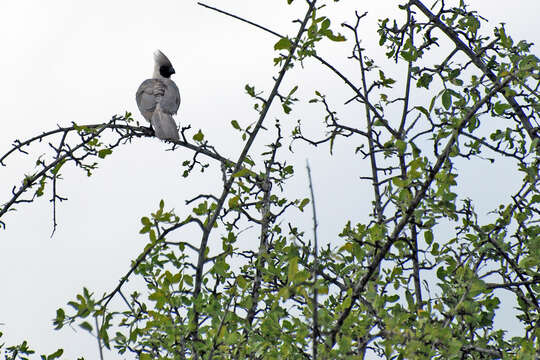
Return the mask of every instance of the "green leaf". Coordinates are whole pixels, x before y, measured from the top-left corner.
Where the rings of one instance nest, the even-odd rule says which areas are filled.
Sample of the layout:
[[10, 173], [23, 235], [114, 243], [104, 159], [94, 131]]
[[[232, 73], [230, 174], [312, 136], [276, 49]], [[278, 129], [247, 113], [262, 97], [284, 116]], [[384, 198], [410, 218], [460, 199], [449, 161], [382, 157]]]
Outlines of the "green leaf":
[[238, 207], [239, 201], [240, 200], [239, 196], [235, 196], [231, 198], [230, 198], [228, 202], [228, 205], [230, 209]]
[[81, 327], [81, 328], [90, 332], [92, 332], [93, 329], [91, 325], [86, 321], [85, 321], [78, 325]]
[[301, 270], [296, 273], [293, 279], [294, 282], [298, 284], [304, 282], [310, 277], [311, 273], [305, 270]]
[[292, 280], [298, 271], [298, 258], [296, 257], [294, 257], [290, 259], [288, 267], [288, 276], [289, 282]]
[[289, 50], [292, 45], [290, 40], [288, 38], [284, 37], [283, 36], [274, 46], [274, 50]]
[[342, 303], [343, 308], [347, 308], [350, 307], [351, 303], [352, 300], [350, 295], [349, 295], [347, 296], [346, 296]]
[[297, 91], [298, 87], [297, 85], [293, 87], [289, 93], [288, 97], [289, 95], [289, 97], [291, 96]]
[[221, 260], [216, 261], [213, 267], [213, 270], [218, 274], [222, 276], [226, 276], [226, 272], [230, 267], [223, 259], [219, 259]]
[[102, 149], [98, 151], [98, 157], [103, 159], [104, 158], [112, 153], [112, 150], [107, 148], [106, 149]]
[[396, 140], [395, 145], [398, 150], [399, 154], [401, 154], [401, 155], [405, 153], [407, 146], [406, 142], [402, 140]]
[[427, 244], [429, 245], [433, 242], [434, 236], [433, 238], [433, 234], [431, 230], [427, 230], [429, 231], [424, 232], [424, 237]]
[[533, 256], [529, 255], [525, 257], [519, 262], [519, 266], [524, 269], [528, 269], [531, 268], [540, 264], [540, 258]]
[[283, 287], [279, 290], [278, 294], [278, 298], [282, 298], [285, 299], [289, 298], [290, 293], [289, 288], [285, 287]]
[[58, 330], [62, 328], [64, 324], [63, 325], [65, 318], [65, 313], [63, 309], [59, 308], [56, 312], [56, 318], [55, 318], [53, 323], [55, 326], [55, 330]]
[[62, 350], [64, 349], [58, 349], [58, 350], [51, 354], [47, 356], [47, 360], [51, 360], [61, 357], [64, 351]]
[[242, 276], [238, 276], [236, 280], [237, 280], [237, 282], [240, 287], [240, 288], [245, 289], [247, 287], [248, 283], [246, 279]]
[[52, 171], [51, 169], [52, 174], [56, 175], [56, 173], [57, 175], [60, 169], [67, 160], [65, 159], [64, 159], [60, 161], [59, 162], [53, 169]]
[[521, 60], [518, 65], [519, 69], [522, 70], [529, 70], [534, 69], [539, 61], [539, 60], [536, 56], [532, 55], [525, 55]]
[[43, 196], [44, 192], [44, 190], [46, 182], [46, 177], [42, 177], [39, 183], [40, 185], [37, 189], [35, 193], [37, 197]]
[[208, 212], [208, 208], [207, 205], [208, 205], [207, 201], [203, 201], [203, 202], [199, 204], [196, 208], [193, 208], [193, 211], [195, 214], [200, 216], [205, 214]]
[[249, 156], [248, 154], [244, 160], [244, 163], [249, 164], [247, 165], [254, 166], [255, 164], [253, 160], [251, 160], [251, 158]]
[[420, 88], [424, 88], [428, 89], [429, 87], [429, 85], [433, 79], [433, 77], [431, 74], [423, 73], [418, 80], [416, 84], [417, 87]]
[[435, 97], [432, 97], [429, 108], [429, 112], [431, 112], [433, 110], [437, 96], [433, 96]]
[[[439, 244], [435, 242], [432, 247], [431, 252], [431, 254], [435, 256], [439, 254]], [[438, 272], [437, 275], [439, 275]]]
[[502, 115], [506, 110], [511, 108], [511, 106], [510, 104], [502, 103], [498, 101], [494, 106], [494, 112], [498, 115]]
[[330, 31], [326, 31], [328, 32], [325, 32], [326, 37], [330, 40], [336, 42], [342, 42], [346, 41], [346, 38], [341, 34], [335, 35]]
[[424, 107], [420, 106], [416, 106], [415, 109], [416, 109], [426, 116], [428, 119], [429, 117], [429, 112]]
[[301, 211], [303, 211], [304, 207], [311, 201], [307, 198], [304, 198], [299, 205], [300, 206], [298, 206]]
[[451, 107], [452, 103], [452, 99], [451, 92], [447, 89], [445, 89], [442, 94], [442, 103], [445, 109], [447, 110]]
[[232, 120], [231, 123], [231, 124], [235, 129], [239, 130], [241, 129], [238, 122], [236, 120]]
[[329, 19], [327, 18], [325, 18], [321, 24], [321, 30], [325, 30], [329, 28], [331, 23]]
[[437, 269], [436, 274], [439, 279], [443, 281], [445, 280], [447, 274], [445, 269], [442, 266]]
[[379, 77], [381, 81], [382, 86], [391, 88], [390, 84], [391, 85], [396, 82], [395, 80], [391, 78], [387, 78], [382, 70], [379, 70]]
[[204, 139], [204, 135], [200, 129], [193, 137], [193, 141], [194, 140], [198, 142], [200, 142]]
[[252, 171], [246, 168], [243, 168], [237, 172], [234, 175], [233, 173], [233, 177], [237, 178], [242, 177], [246, 177], [253, 176], [257, 175]]
[[411, 295], [410, 291], [406, 290], [405, 292], [406, 302], [407, 300], [409, 310], [415, 309], [415, 303], [412, 294]]
[[255, 97], [256, 96], [255, 92], [255, 88], [254, 87], [249, 85], [250, 84], [246, 84], [245, 87], [246, 92], [252, 97]]
[[396, 186], [397, 187], [403, 188], [407, 186], [408, 183], [406, 179], [402, 179], [398, 176], [396, 176], [392, 178], [392, 184]]
[[411, 52], [407, 51], [401, 51], [400, 54], [404, 60], [408, 61], [409, 62], [413, 61], [415, 59], [413, 54]]

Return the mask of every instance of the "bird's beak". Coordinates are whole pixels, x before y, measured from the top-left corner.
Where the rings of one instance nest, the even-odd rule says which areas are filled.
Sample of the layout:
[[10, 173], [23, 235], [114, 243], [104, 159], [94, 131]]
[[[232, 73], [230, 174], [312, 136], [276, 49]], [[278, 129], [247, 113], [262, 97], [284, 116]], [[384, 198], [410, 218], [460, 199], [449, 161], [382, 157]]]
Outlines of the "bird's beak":
[[175, 72], [174, 68], [171, 67], [171, 74], [175, 74]]

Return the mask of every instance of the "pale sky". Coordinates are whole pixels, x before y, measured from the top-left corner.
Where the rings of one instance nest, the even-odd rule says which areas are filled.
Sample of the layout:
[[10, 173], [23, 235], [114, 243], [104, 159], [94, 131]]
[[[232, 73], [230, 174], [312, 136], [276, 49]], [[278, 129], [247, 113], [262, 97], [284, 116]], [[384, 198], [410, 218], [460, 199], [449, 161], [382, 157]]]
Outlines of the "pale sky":
[[[234, 119], [245, 125], [257, 119], [250, 100], [244, 92], [246, 82], [267, 93], [277, 69], [273, 67], [273, 45], [277, 39], [266, 33], [185, 0], [125, 1], [52, 1], [29, 0], [0, 2], [0, 42], [5, 53], [0, 58], [0, 94], [4, 123], [0, 138], [0, 154], [6, 153], [14, 139], [24, 139], [61, 125], [107, 122], [112, 115], [130, 111], [143, 123], [133, 98], [137, 87], [153, 70], [152, 52], [158, 47], [170, 58], [177, 72], [173, 77], [180, 89], [182, 101], [177, 119], [195, 130], [202, 129], [206, 137], [223, 155], [236, 159], [241, 148], [238, 135], [229, 124]], [[184, 180], [180, 163], [193, 155], [187, 150], [165, 151], [168, 147], [156, 139], [135, 139], [104, 160], [90, 179], [78, 169], [66, 168], [59, 192], [70, 199], [60, 204], [57, 212], [59, 227], [51, 240], [52, 212], [47, 195], [32, 204], [22, 204], [4, 220], [8, 228], [0, 231], [0, 319], [1, 343], [14, 344], [26, 339], [39, 353], [50, 353], [60, 347], [65, 349], [66, 358], [98, 359], [96, 341], [83, 330], [53, 331], [52, 320], [58, 307], [62, 307], [86, 286], [100, 295], [112, 289], [144, 246], [146, 239], [138, 233], [141, 218], [157, 208], [160, 199], [185, 217], [191, 209], [183, 202], [201, 192], [221, 192], [221, 185], [217, 167]], [[298, 176], [290, 182], [288, 191], [298, 197], [307, 196], [304, 162], [309, 157], [315, 184], [322, 242], [331, 242], [347, 220], [367, 220], [372, 195], [370, 185], [357, 179], [368, 174], [366, 163], [351, 155], [356, 144], [337, 144], [334, 156], [330, 156], [325, 145], [319, 151], [298, 142], [292, 157], [285, 148], [281, 156], [292, 158]], [[538, 20], [539, 0], [502, 1], [472, 0], [471, 5], [490, 21], [489, 28], [503, 21], [513, 39], [540, 43]], [[497, 199], [514, 190], [518, 180], [504, 163], [494, 165], [478, 162], [462, 165], [463, 192], [482, 203], [478, 212], [485, 213], [498, 204]], [[297, 0], [294, 6], [287, 6], [285, 0], [275, 1], [207, 0], [210, 4], [248, 18], [283, 34], [296, 33], [296, 26], [291, 21], [304, 15], [304, 2]], [[335, 28], [341, 32], [340, 22], [354, 19], [353, 9], [369, 12], [363, 43], [371, 57], [382, 60], [384, 50], [377, 45], [376, 18], [395, 15], [396, 1], [359, 2], [342, 0], [330, 10], [336, 15]], [[324, 89], [335, 104], [341, 104], [350, 94], [333, 75], [319, 75], [322, 68], [315, 63], [307, 63], [305, 69], [298, 68], [286, 77], [283, 90], [300, 83], [299, 97], [310, 99], [314, 89]], [[12, 187], [20, 182], [25, 173], [31, 173], [35, 158], [16, 155], [0, 170], [0, 203], [8, 200]], [[320, 110], [301, 106], [288, 117], [276, 110], [272, 115], [293, 126], [300, 117], [315, 136], [322, 136]], [[343, 44], [325, 44], [320, 53], [354, 77], [355, 65], [345, 61], [351, 47]], [[310, 230], [310, 212], [297, 219]], [[260, 151], [269, 137], [264, 137], [255, 145]], [[498, 181], [480, 182], [479, 173]], [[38, 155], [47, 150], [46, 146], [35, 150]]]

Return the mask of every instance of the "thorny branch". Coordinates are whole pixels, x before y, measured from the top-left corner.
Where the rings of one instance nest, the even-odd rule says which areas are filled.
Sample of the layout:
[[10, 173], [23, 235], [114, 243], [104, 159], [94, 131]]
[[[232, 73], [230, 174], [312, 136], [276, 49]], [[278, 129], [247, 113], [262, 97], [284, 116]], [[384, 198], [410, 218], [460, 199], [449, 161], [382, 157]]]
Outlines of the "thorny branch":
[[[121, 144], [121, 142], [130, 141], [134, 137], [154, 137], [152, 129], [148, 128], [119, 123], [127, 119], [115, 116], [106, 124], [75, 125], [68, 127], [63, 127], [40, 134], [24, 141], [15, 140], [12, 148], [0, 157], [0, 165], [6, 166], [5, 162], [16, 152], [28, 154], [25, 148], [35, 143], [43, 141], [57, 135], [62, 135], [57, 147], [49, 143], [50, 147], [56, 151], [52, 161], [47, 164], [42, 160], [38, 161], [42, 168], [33, 175], [25, 177], [18, 189], [14, 187], [11, 198], [0, 207], [0, 218], [10, 210], [14, 204], [33, 201], [37, 195], [33, 195], [31, 199], [19, 199], [25, 192], [38, 183], [52, 178], [52, 194], [51, 201], [53, 205], [53, 235], [57, 226], [56, 211], [56, 200], [66, 200], [57, 193], [57, 181], [59, 174], [59, 168], [67, 161], [72, 161], [78, 166], [84, 168], [91, 165], [84, 165], [81, 161], [92, 154], [97, 155], [95, 149], [87, 147], [89, 143], [98, 139], [105, 130], [110, 130], [118, 136], [115, 142], [105, 147], [110, 151]], [[201, 154], [218, 161], [226, 168], [236, 166], [234, 162], [220, 155], [213, 146], [206, 144], [194, 144], [187, 141], [184, 136], [184, 140], [170, 141], [174, 146], [179, 146], [194, 151], [194, 162], [191, 166], [192, 169], [195, 164], [197, 154]], [[66, 142], [67, 135], [76, 132], [80, 137], [80, 143], [74, 146]], [[80, 156], [75, 155], [78, 150], [88, 151]], [[0, 226], [5, 226], [4, 222], [0, 221]]]
[[[428, 134], [437, 128], [452, 126], [455, 130], [442, 151], [438, 149], [438, 140], [435, 144], [435, 152], [437, 159], [435, 166], [429, 170], [429, 177], [421, 184], [417, 184], [410, 190], [415, 190], [416, 194], [404, 212], [398, 210], [392, 218], [385, 220], [383, 216], [384, 210], [391, 200], [390, 194], [383, 194], [389, 198], [382, 204], [381, 185], [391, 180], [393, 176], [381, 181], [378, 178], [379, 168], [376, 161], [376, 153], [382, 151], [383, 145], [374, 142], [375, 137], [372, 131], [372, 125], [376, 119], [395, 139], [405, 140], [408, 134], [415, 126], [420, 118], [420, 113], [409, 125], [407, 121], [408, 116], [415, 108], [409, 110], [409, 102], [411, 82], [414, 78], [412, 65], [412, 61], [408, 61], [408, 69], [406, 77], [406, 92], [404, 97], [388, 102], [403, 101], [402, 116], [398, 131], [392, 128], [378, 109], [369, 101], [369, 93], [372, 87], [367, 86], [362, 54], [357, 30], [359, 21], [365, 14], [361, 16], [357, 15], [357, 23], [355, 28], [345, 25], [354, 31], [356, 39], [355, 51], [359, 53], [352, 56], [360, 62], [362, 77], [362, 87], [358, 88], [344, 75], [335, 67], [316, 54], [311, 55], [338, 76], [356, 93], [354, 98], [359, 100], [366, 106], [367, 133], [361, 132], [368, 140], [369, 151], [372, 167], [372, 180], [376, 199], [374, 215], [378, 219], [378, 223], [388, 223], [392, 221], [396, 224], [394, 230], [385, 243], [380, 246], [375, 257], [360, 280], [353, 286], [353, 299], [350, 306], [343, 312], [336, 326], [331, 332], [330, 348], [335, 344], [336, 336], [343, 321], [347, 317], [350, 310], [384, 258], [407, 224], [411, 225], [411, 247], [414, 272], [415, 293], [418, 307], [422, 305], [419, 271], [425, 267], [421, 266], [418, 259], [417, 224], [413, 217], [414, 210], [422, 200], [438, 172], [449, 157], [450, 151], [458, 143], [458, 136], [462, 134], [471, 138], [492, 150], [517, 159], [523, 160], [517, 151], [513, 154], [504, 151], [499, 148], [499, 144], [494, 146], [463, 130], [484, 105], [488, 104], [496, 93], [512, 94], [503, 90], [508, 83], [516, 78], [511, 76], [500, 82], [496, 82], [483, 98], [475, 100], [475, 104], [464, 116], [458, 124], [442, 123], [436, 125], [429, 115], [424, 113], [431, 126], [412, 137], [411, 142], [421, 136]], [[300, 131], [296, 132], [296, 137], [315, 145], [333, 140], [338, 130], [351, 130], [338, 125], [333, 114], [329, 111], [327, 103], [323, 100], [330, 118], [335, 128], [326, 139], [315, 141], [303, 137]], [[240, 20], [281, 38], [283, 35], [245, 19], [222, 10], [200, 3], [201, 5]], [[411, 9], [407, 8], [408, 18], [409, 39], [413, 39], [414, 22]], [[407, 166], [404, 160], [406, 155], [401, 153], [400, 158], [401, 177], [407, 177]], [[535, 129], [525, 123], [532, 140], [536, 138]], [[442, 69], [458, 51], [454, 50], [444, 61], [441, 67]], [[434, 43], [427, 34], [429, 41], [419, 46], [420, 51]], [[490, 45], [477, 51], [475, 56], [479, 57]], [[322, 271], [320, 275], [330, 282], [332, 278]], [[403, 34], [399, 47], [403, 46], [405, 38]], [[441, 72], [436, 68], [433, 72]], [[419, 1], [412, 1], [415, 5]], [[472, 347], [466, 351], [471, 351]]]
[[[299, 30], [294, 42], [290, 48], [286, 59], [283, 64], [278, 76], [261, 112], [259, 118], [250, 135], [234, 167], [233, 175], [239, 171], [258, 133], [262, 126], [271, 105], [277, 94], [282, 81], [289, 67], [300, 41], [301, 36], [304, 32], [306, 25], [315, 6], [317, 0], [313, 0], [310, 4], [305, 16], [300, 25]], [[201, 242], [200, 248], [201, 250], [198, 257], [194, 291], [193, 295], [196, 299], [201, 290], [203, 270], [206, 254], [206, 250], [210, 233], [219, 215], [230, 192], [231, 187], [235, 179], [234, 176], [230, 176], [224, 185], [223, 191], [214, 211], [209, 217], [207, 223]], [[193, 323], [198, 325], [199, 317], [199, 311], [194, 309]], [[198, 341], [198, 330], [196, 325], [193, 334], [193, 340]]]
[[439, 171], [448, 157], [452, 148], [455, 144], [462, 130], [481, 107], [483, 107], [491, 98], [495, 94], [505, 87], [513, 79], [509, 75], [505, 80], [492, 88], [490, 92], [474, 105], [461, 120], [459, 124], [448, 141], [444, 150], [439, 156], [433, 168], [429, 171], [429, 175], [405, 211], [402, 215], [400, 220], [385, 243], [374, 257], [371, 263], [362, 277], [353, 287], [353, 293], [351, 303], [341, 314], [331, 332], [329, 345], [327, 344], [330, 348], [335, 345], [339, 331], [345, 320], [349, 315], [359, 296], [364, 290], [368, 282], [390, 250], [392, 246], [401, 234], [401, 232], [413, 215], [414, 211], [425, 195]]
[[[280, 126], [276, 123], [277, 133], [277, 138], [272, 147], [270, 159], [266, 163], [265, 175], [260, 185], [264, 195], [262, 200], [261, 219], [259, 222], [261, 227], [259, 238], [259, 248], [254, 262], [255, 272], [255, 277], [251, 293], [252, 303], [247, 312], [247, 324], [251, 327], [255, 319], [257, 310], [259, 303], [260, 292], [263, 274], [266, 264], [266, 260], [269, 244], [270, 226], [273, 220], [271, 212], [271, 200], [272, 183], [270, 180], [272, 167], [275, 165], [277, 151], [281, 146], [282, 135]], [[244, 335], [247, 340], [251, 329], [245, 328]]]
[[[355, 98], [359, 98], [382, 124], [394, 137], [398, 138], [398, 133], [393, 129], [385, 118], [380, 112], [364, 95], [352, 82], [335, 67], [329, 63], [317, 54], [312, 54], [313, 58], [317, 59], [320, 63], [324, 65], [333, 72], [348, 85], [355, 94]], [[247, 23], [278, 37], [283, 38], [284, 36], [263, 26], [254, 23], [241, 17], [205, 4], [199, 2], [198, 4], [200, 5], [232, 17]], [[296, 38], [298, 41], [299, 37]]]
[[[473, 63], [490, 79], [493, 84], [499, 84], [499, 79], [487, 66], [481, 56], [463, 42], [456, 31], [444, 24], [439, 17], [432, 12], [419, 0], [411, 0], [409, 4], [416, 6], [431, 22], [445, 33], [454, 43], [458, 49], [468, 56]], [[523, 111], [522, 107], [515, 99], [511, 92], [507, 92], [501, 91], [501, 93], [512, 107], [512, 108], [530, 137], [531, 141], [540, 139], [540, 135], [537, 130], [531, 123], [529, 118]], [[537, 145], [537, 149], [540, 150], [540, 141]]]

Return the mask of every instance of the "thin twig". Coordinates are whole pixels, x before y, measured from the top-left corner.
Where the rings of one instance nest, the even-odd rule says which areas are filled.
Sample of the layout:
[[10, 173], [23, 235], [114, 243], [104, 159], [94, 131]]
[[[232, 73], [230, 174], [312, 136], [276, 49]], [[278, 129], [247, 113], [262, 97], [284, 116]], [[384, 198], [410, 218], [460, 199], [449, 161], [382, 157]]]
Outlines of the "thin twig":
[[[367, 101], [367, 100], [363, 93], [346, 77], [336, 68], [319, 56], [315, 54], [311, 55], [328, 68], [344, 81], [356, 94], [355, 97], [360, 98], [369, 108], [372, 111], [376, 118], [378, 118], [384, 127], [396, 138], [398, 138], [398, 132], [391, 127], [388, 122], [377, 109], [374, 105]], [[219, 12], [237, 19], [243, 22], [247, 23], [278, 37], [283, 38], [284, 36], [263, 26], [259, 25], [248, 20], [238, 16], [230, 13], [204, 4], [199, 2], [198, 4], [200, 5]], [[299, 38], [297, 36], [297, 41]]]
[[314, 280], [313, 282], [314, 286], [313, 293], [313, 331], [312, 335], [313, 343], [312, 347], [313, 355], [313, 359], [316, 360], [317, 358], [317, 348], [319, 331], [318, 316], [318, 299], [317, 276], [319, 267], [318, 250], [318, 231], [317, 233], [318, 224], [313, 186], [311, 171], [308, 160], [306, 160], [306, 165], [309, 183], [310, 194], [311, 198], [312, 205], [313, 219], [313, 228], [314, 244], [313, 249], [314, 263], [313, 276]]
[[260, 25], [243, 18], [233, 14], [217, 8], [211, 6], [200, 2], [196, 3], [199, 5], [218, 12], [234, 18], [263, 30], [281, 38], [285, 37], [281, 35], [280, 34]]
[[100, 360], [104, 360], [102, 345], [101, 341], [99, 324], [97, 318], [97, 316], [94, 317], [96, 328], [96, 332], [99, 351]]

